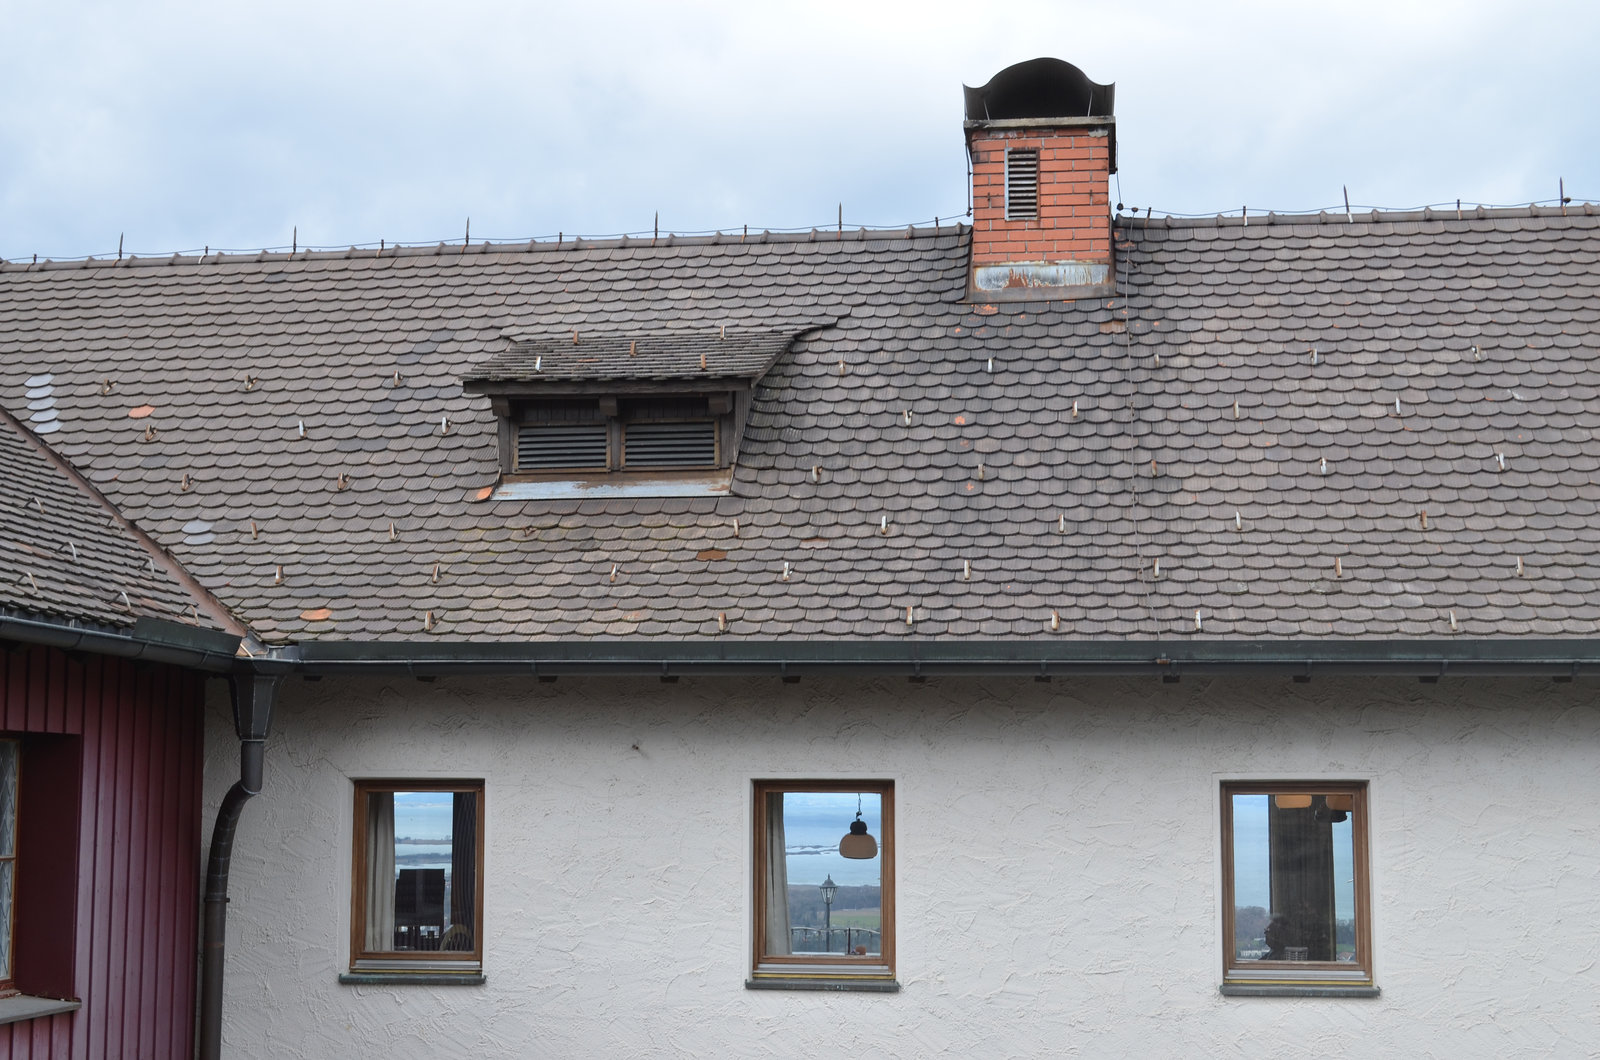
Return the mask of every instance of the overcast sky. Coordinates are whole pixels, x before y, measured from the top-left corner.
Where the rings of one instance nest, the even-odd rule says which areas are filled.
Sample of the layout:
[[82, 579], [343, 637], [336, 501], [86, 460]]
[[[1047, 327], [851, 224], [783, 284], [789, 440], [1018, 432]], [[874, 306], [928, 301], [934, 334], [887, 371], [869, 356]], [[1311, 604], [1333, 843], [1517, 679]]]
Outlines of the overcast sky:
[[960, 90], [1017, 61], [1051, 54], [1116, 87], [1120, 176], [1112, 200], [1174, 213], [1342, 208], [1342, 185], [1356, 205], [1406, 208], [1430, 203], [1554, 201], [1560, 177], [1574, 197], [1600, 197], [1600, 62], [1595, 62], [1597, 4], [1578, 2], [1210, 2], [774, 3], [587, 2], [128, 2], [0, 0], [0, 257], [114, 254], [121, 233], [129, 253], [289, 245], [323, 246], [462, 238], [470, 215], [473, 240], [650, 231], [657, 210], [663, 231], [831, 225], [842, 202], [845, 224], [900, 225], [963, 216], [967, 202]]

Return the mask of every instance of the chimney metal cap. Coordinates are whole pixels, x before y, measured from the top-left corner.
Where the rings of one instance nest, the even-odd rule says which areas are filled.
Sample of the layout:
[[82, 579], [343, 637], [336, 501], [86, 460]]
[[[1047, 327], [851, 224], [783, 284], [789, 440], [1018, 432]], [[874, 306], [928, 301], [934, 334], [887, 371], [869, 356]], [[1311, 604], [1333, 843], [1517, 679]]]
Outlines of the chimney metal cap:
[[1022, 119], [1111, 118], [1114, 112], [1114, 84], [1103, 85], [1092, 81], [1077, 66], [1055, 58], [1042, 57], [1009, 66], [980, 87], [964, 86], [966, 120], [970, 122], [988, 122]]

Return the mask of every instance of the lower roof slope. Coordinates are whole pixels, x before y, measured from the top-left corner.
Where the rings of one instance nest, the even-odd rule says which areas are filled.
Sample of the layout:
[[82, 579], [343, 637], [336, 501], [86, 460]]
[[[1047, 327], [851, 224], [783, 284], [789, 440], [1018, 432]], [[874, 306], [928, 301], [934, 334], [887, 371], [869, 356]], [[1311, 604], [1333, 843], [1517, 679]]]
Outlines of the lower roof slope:
[[[966, 229], [779, 239], [482, 248], [0, 268], [0, 405], [51, 429], [46, 438], [265, 640], [882, 639], [1003, 639], [1592, 637], [1600, 620], [1600, 364], [1600, 219], [1525, 213], [1464, 220], [1396, 217], [1331, 221], [1119, 223], [1115, 298], [987, 305], [966, 298]], [[496, 426], [487, 398], [463, 396], [460, 378], [519, 339], [665, 331], [801, 331], [814, 320], [837, 320], [795, 342], [758, 386], [730, 496], [700, 499], [508, 501], [485, 499], [497, 476]], [[30, 413], [29, 378], [50, 373], [54, 404]]]
[[[225, 625], [208, 600], [191, 593], [166, 557], [160, 556], [119, 519], [114, 510], [9, 414], [0, 409], [0, 466], [4, 471], [4, 489], [0, 491], [0, 612], [121, 630], [132, 629], [142, 619], [157, 619], [215, 630]], [[49, 382], [37, 377], [35, 390], [49, 389]]]

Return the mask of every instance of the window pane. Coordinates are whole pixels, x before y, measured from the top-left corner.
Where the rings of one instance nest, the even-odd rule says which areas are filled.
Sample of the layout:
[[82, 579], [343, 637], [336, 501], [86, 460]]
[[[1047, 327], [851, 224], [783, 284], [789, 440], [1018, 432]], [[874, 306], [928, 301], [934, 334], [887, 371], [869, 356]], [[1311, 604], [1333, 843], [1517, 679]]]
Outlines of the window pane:
[[0, 740], [0, 857], [12, 857], [16, 854], [15, 845], [17, 818], [18, 764], [19, 746], [16, 740]]
[[1231, 796], [1233, 839], [1234, 955], [1237, 960], [1326, 961], [1355, 962], [1357, 941], [1354, 868], [1354, 828], [1351, 795], [1338, 793], [1235, 794]]
[[478, 928], [475, 922], [477, 803], [476, 792], [425, 791], [369, 792], [366, 824], [368, 877], [367, 896], [366, 948], [373, 952], [474, 951]]
[[[869, 858], [846, 858], [840, 854], [840, 843], [856, 817], [859, 797], [855, 792], [789, 792], [768, 794], [769, 888], [768, 952], [799, 954], [833, 953], [860, 956], [882, 956], [882, 847]], [[860, 815], [875, 843], [882, 839], [881, 794], [868, 792], [859, 794]], [[782, 858], [777, 857], [777, 844], [782, 844]]]

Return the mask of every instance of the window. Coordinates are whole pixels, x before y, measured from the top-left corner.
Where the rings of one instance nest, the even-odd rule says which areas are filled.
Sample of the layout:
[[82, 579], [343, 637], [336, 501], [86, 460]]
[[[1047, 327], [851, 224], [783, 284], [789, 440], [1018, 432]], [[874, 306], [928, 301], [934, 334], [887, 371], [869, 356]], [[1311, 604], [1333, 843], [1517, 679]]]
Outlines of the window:
[[1222, 788], [1224, 991], [1230, 983], [1303, 987], [1322, 985], [1371, 986], [1372, 975], [1366, 786], [1360, 783], [1295, 782], [1227, 783]]
[[753, 949], [751, 986], [894, 989], [893, 782], [863, 781], [758, 781], [754, 786], [753, 826]]
[[1039, 151], [1035, 148], [1011, 148], [1006, 151], [1006, 219], [1036, 220], [1038, 216], [1038, 185]]
[[[76, 934], [79, 821], [82, 749], [79, 736], [27, 734], [0, 738], [0, 998], [21, 994], [30, 999], [28, 1013], [38, 1015], [37, 998], [70, 998], [75, 993], [73, 960]], [[18, 1018], [5, 1006], [0, 1004], [0, 1025]]]
[[357, 781], [355, 790], [351, 936], [353, 972], [478, 972], [482, 960], [484, 789], [482, 781], [382, 781]]

